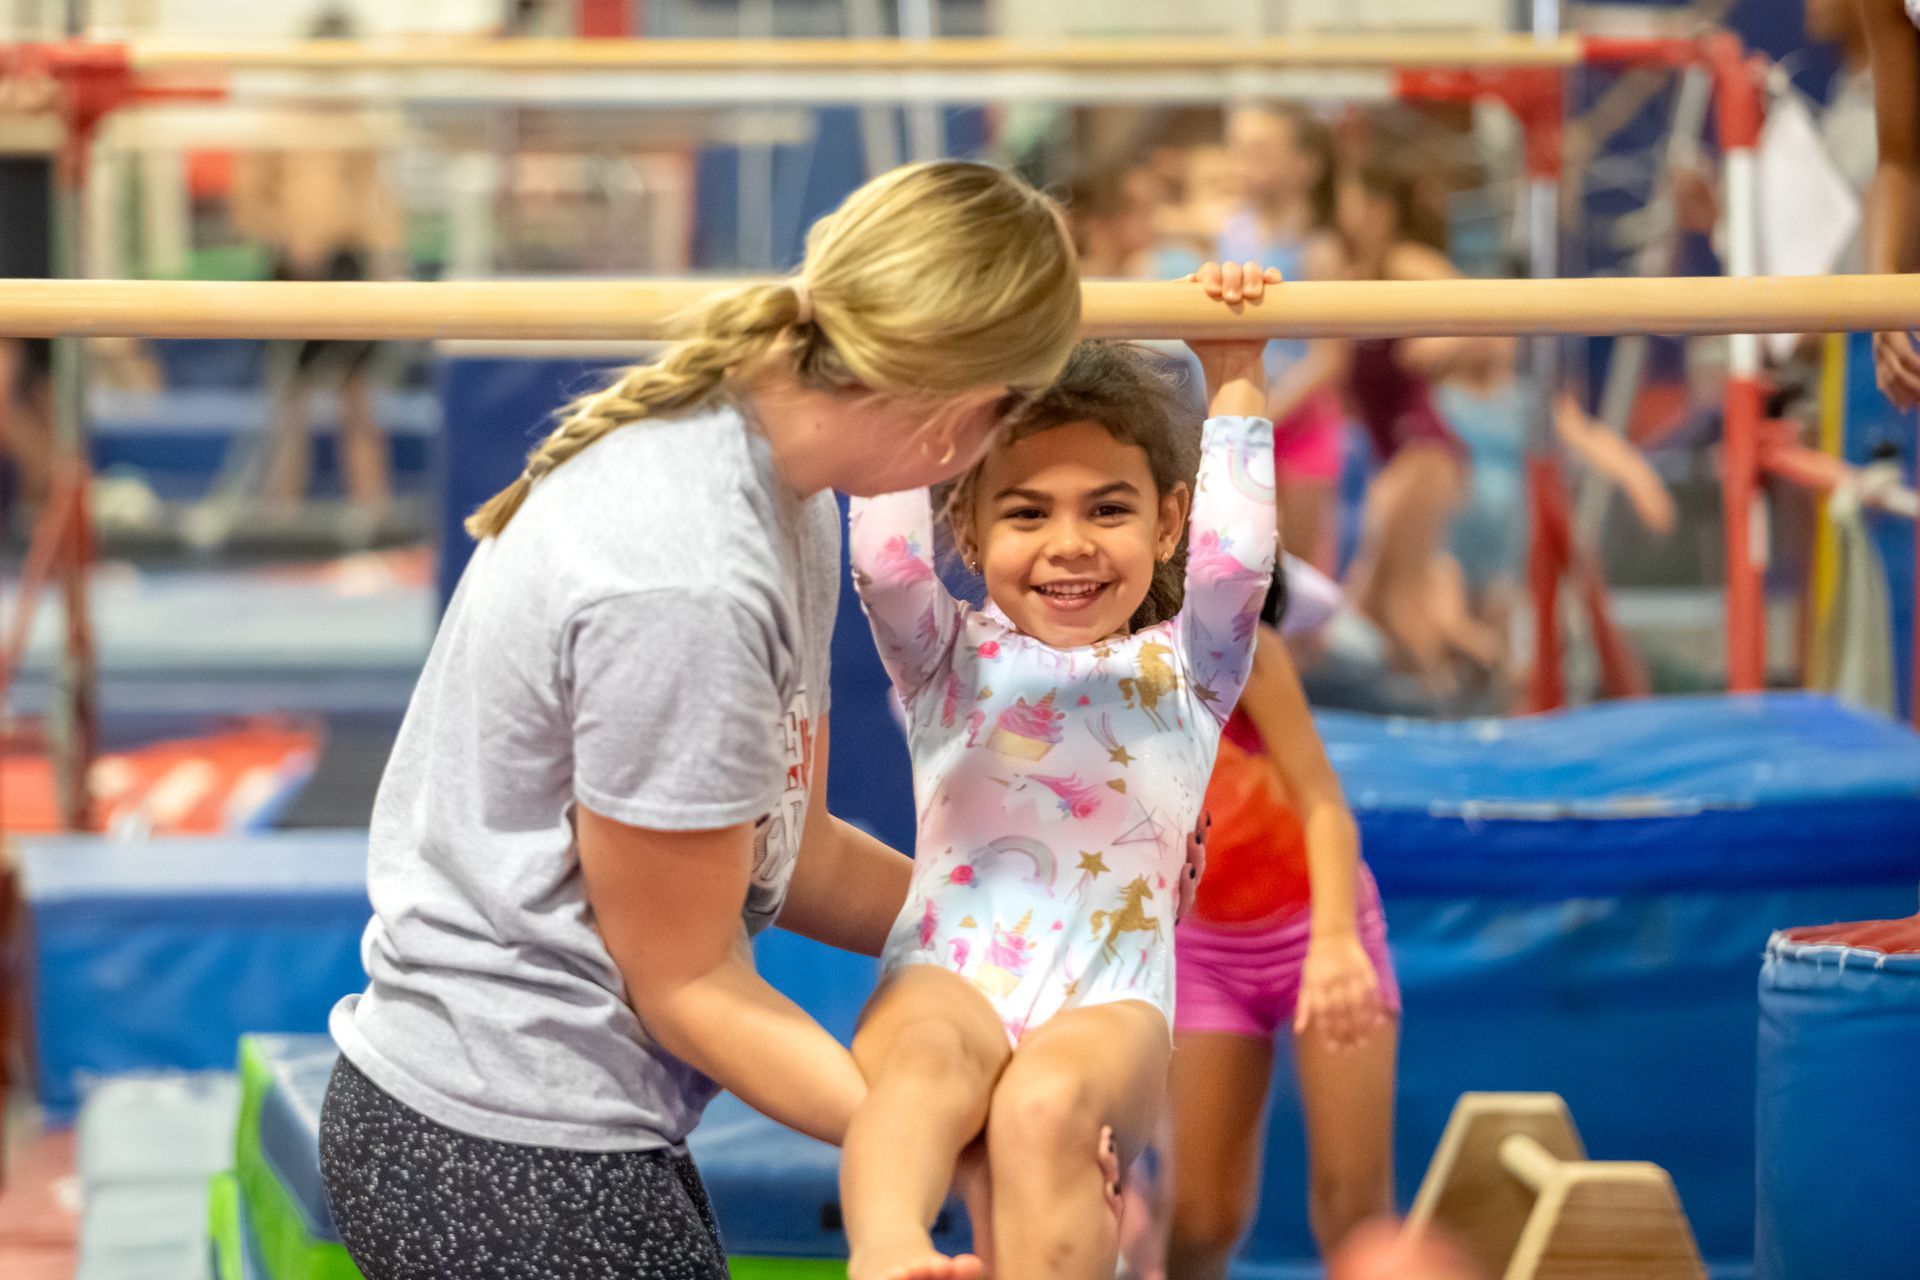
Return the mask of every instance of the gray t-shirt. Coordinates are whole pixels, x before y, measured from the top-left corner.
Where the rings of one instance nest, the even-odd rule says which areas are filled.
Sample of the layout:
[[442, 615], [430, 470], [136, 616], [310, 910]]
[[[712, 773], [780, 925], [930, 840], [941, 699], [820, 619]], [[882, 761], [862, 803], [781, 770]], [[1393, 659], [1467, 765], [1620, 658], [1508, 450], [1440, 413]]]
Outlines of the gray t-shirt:
[[678, 1148], [715, 1090], [708, 1080], [655, 1045], [631, 1009], [584, 894], [572, 822], [574, 800], [623, 823], [670, 831], [757, 822], [756, 867], [742, 919], [749, 934], [769, 924], [783, 904], [808, 802], [814, 722], [828, 710], [829, 648], [839, 589], [840, 517], [830, 492], [800, 502], [775, 474], [768, 445], [731, 407], [619, 428], [540, 480], [504, 534], [478, 546], [440, 628], [389, 761], [372, 815], [369, 880], [374, 914], [362, 947], [370, 984], [334, 1008], [330, 1030], [346, 1056], [382, 1089], [440, 1124], [491, 1140], [586, 1150]]

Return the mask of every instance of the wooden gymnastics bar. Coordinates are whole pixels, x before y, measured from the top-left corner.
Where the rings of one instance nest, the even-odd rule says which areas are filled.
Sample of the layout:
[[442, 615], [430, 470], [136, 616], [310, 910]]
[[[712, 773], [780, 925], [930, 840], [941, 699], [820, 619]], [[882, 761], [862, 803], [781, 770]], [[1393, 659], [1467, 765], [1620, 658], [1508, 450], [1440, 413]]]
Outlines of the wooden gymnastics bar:
[[142, 73], [437, 71], [462, 70], [532, 72], [625, 70], [671, 72], [1047, 70], [1093, 72], [1269, 67], [1394, 69], [1415, 67], [1566, 68], [1582, 63], [1586, 44], [1574, 36], [1542, 41], [1528, 35], [1464, 35], [1403, 38], [1348, 35], [1270, 37], [1248, 41], [1180, 39], [1080, 39], [1042, 42], [984, 38], [948, 38], [920, 41], [881, 39], [428, 39], [208, 44], [141, 40], [124, 45], [131, 68]]
[[[1873, 331], [1920, 327], [1920, 274], [1828, 277], [1628, 278], [1419, 282], [1299, 282], [1271, 291], [1263, 305], [1230, 311], [1190, 286], [1155, 283], [1091, 282], [1083, 285], [1083, 332], [1089, 336], [1156, 339], [1243, 337], [1378, 337], [1545, 334], [1580, 335]], [[429, 339], [642, 340], [669, 336], [669, 320], [710, 295], [742, 281], [718, 279], [652, 279], [627, 281], [283, 283], [92, 280], [0, 280], [0, 337], [77, 336]]]
[[1506, 1280], [1586, 1280], [1599, 1277], [1631, 1277], [1635, 1280], [1703, 1280], [1706, 1274], [1671, 1179], [1661, 1167], [1641, 1161], [1589, 1161], [1564, 1101], [1552, 1093], [1469, 1093], [1457, 1102], [1409, 1215], [1407, 1230], [1415, 1234], [1438, 1227], [1458, 1241], [1490, 1275]]

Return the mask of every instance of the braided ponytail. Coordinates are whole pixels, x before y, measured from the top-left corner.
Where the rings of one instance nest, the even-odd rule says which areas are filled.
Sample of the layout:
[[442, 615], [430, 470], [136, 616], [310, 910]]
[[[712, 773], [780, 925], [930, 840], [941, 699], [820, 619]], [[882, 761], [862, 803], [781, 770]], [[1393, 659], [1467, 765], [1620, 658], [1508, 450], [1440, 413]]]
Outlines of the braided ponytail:
[[802, 297], [796, 289], [784, 283], [754, 285], [718, 296], [699, 307], [688, 324], [690, 335], [672, 345], [656, 362], [628, 367], [607, 387], [574, 400], [562, 413], [559, 425], [529, 454], [522, 474], [472, 514], [464, 525], [476, 540], [500, 534], [513, 518], [538, 480], [614, 430], [659, 415], [697, 407], [714, 398], [729, 372], [765, 357], [777, 338], [801, 319]]

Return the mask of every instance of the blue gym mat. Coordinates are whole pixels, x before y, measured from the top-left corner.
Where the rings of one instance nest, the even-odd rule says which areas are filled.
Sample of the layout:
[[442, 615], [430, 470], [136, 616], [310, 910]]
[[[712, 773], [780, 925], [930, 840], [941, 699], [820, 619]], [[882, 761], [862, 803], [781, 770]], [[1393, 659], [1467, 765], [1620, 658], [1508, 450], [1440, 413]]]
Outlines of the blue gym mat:
[[1875, 884], [1910, 875], [1920, 863], [1920, 739], [1906, 728], [1811, 693], [1747, 697], [1688, 697], [1603, 704], [1560, 715], [1450, 723], [1388, 720], [1329, 712], [1316, 719], [1351, 806], [1363, 821], [1366, 856], [1387, 896], [1457, 892], [1545, 898], [1692, 889]]
[[365, 832], [280, 833], [246, 838], [109, 839], [97, 837], [44, 837], [20, 841], [23, 891], [31, 925], [31, 984], [38, 1097], [54, 1121], [72, 1118], [84, 1080], [145, 1070], [230, 1070], [238, 1037], [246, 1031], [317, 1031], [337, 998], [365, 984], [358, 945], [370, 912], [365, 887]]

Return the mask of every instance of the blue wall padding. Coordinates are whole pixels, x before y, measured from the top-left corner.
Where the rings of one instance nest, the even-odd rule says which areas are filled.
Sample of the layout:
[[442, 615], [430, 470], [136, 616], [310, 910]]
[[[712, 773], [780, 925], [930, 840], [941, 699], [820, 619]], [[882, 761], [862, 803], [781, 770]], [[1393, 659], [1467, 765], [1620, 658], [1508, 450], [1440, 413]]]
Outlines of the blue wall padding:
[[1920, 1272], [1920, 955], [1892, 955], [1836, 945], [1794, 943], [1777, 934], [1768, 945], [1759, 984], [1756, 1279], [1761, 1280], [1907, 1280]]
[[365, 832], [286, 834], [246, 839], [185, 838], [130, 842], [81, 837], [22, 840], [21, 863], [31, 930], [31, 986], [39, 1099], [57, 1122], [74, 1115], [83, 1079], [135, 1071], [228, 1069], [241, 1032], [321, 1030], [333, 1001], [364, 984], [358, 945], [370, 911], [365, 885]]

